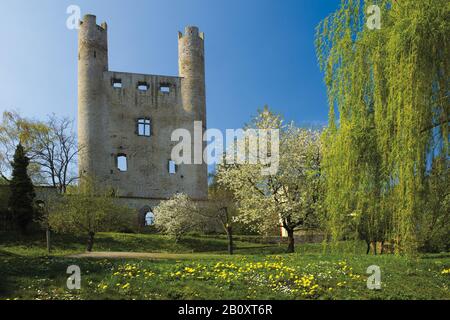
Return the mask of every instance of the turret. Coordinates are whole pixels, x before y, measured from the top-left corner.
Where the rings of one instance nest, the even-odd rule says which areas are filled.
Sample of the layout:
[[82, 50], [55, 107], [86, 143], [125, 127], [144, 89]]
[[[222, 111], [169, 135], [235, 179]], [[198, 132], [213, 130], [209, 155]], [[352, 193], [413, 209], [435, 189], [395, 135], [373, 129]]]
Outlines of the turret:
[[205, 85], [205, 69], [204, 46], [204, 34], [199, 32], [199, 28], [192, 26], [185, 27], [184, 35], [179, 31], [179, 75], [182, 79], [182, 94], [183, 106], [186, 112], [192, 115], [192, 119], [196, 121], [202, 121], [204, 126], [206, 127], [206, 108]]
[[103, 73], [108, 70], [107, 26], [105, 22], [100, 26], [96, 24], [96, 17], [93, 15], [86, 15], [80, 23], [78, 49], [78, 138], [80, 150], [79, 159], [79, 175], [94, 175], [98, 178], [106, 177], [109, 166], [105, 165], [105, 160], [102, 158], [104, 154], [108, 154], [105, 148], [105, 142], [109, 140], [106, 135], [107, 121], [108, 117], [105, 116], [107, 111], [106, 104], [106, 99], [103, 91]]
[[[191, 26], [187, 26], [183, 35], [180, 31], [178, 36], [179, 54], [179, 75], [181, 78], [181, 87], [182, 103], [185, 114], [185, 127], [194, 129], [194, 121], [202, 121], [202, 136], [193, 134], [194, 140], [202, 139], [203, 135], [206, 130], [206, 106], [205, 83], [205, 66], [204, 43], [204, 35], [197, 27]], [[195, 180], [195, 188], [194, 194], [197, 199], [207, 199], [207, 194], [208, 168], [206, 163], [202, 161], [203, 155], [203, 151], [206, 147], [205, 141], [198, 145], [198, 141], [192, 141], [194, 154], [193, 164], [190, 169]], [[198, 148], [200, 144], [203, 148]]]

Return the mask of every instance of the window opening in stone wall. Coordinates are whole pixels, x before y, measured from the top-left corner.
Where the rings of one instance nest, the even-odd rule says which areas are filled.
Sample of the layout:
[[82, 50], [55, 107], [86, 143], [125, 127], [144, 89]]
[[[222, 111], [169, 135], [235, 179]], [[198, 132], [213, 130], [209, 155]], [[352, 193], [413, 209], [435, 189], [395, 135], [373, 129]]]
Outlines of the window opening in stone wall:
[[113, 88], [120, 88], [118, 89], [122, 88], [122, 80], [120, 79], [112, 79], [112, 84]]
[[139, 136], [143, 136], [150, 137], [151, 135], [151, 120], [147, 118], [141, 118], [139, 119], [138, 120], [138, 134]]
[[177, 166], [173, 160], [169, 160], [168, 166], [169, 174], [173, 175], [176, 174], [177, 170]]
[[119, 154], [117, 157], [117, 169], [121, 172], [126, 172], [128, 170], [127, 157], [125, 154]]
[[160, 88], [160, 92], [163, 93], [170, 93], [170, 86], [168, 85], [161, 85]]
[[144, 82], [139, 82], [137, 88], [140, 91], [145, 92], [149, 90], [149, 87], [148, 83]]
[[155, 217], [153, 213], [154, 212], [148, 211], [145, 215], [145, 226], [151, 226], [155, 224]]

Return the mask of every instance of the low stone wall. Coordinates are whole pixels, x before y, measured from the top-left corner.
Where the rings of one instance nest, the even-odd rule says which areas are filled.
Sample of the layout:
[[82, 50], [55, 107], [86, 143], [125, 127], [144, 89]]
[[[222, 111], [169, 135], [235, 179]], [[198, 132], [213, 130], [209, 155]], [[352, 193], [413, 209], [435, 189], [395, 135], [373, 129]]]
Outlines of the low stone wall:
[[[35, 200], [36, 201], [44, 201], [50, 197], [50, 196], [54, 196], [58, 194], [56, 188], [44, 186], [34, 186], [36, 195]], [[8, 203], [10, 195], [10, 190], [9, 185], [0, 185], [0, 211], [5, 211], [8, 207]]]

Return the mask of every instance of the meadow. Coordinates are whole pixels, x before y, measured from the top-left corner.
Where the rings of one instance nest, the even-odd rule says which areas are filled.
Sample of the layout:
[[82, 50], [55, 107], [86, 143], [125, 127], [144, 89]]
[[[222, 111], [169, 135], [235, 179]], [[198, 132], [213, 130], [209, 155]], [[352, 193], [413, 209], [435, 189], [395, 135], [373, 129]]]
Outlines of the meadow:
[[[242, 237], [236, 243], [236, 253], [233, 257], [226, 254], [227, 241], [222, 237], [189, 236], [177, 243], [162, 235], [146, 235], [103, 233], [98, 235], [94, 249], [98, 252], [153, 252], [152, 259], [113, 259], [77, 258], [72, 256], [84, 252], [84, 239], [71, 236], [54, 236], [53, 243], [54, 249], [51, 255], [46, 254], [44, 236], [23, 238], [0, 232], [0, 299], [62, 299], [66, 300], [103, 299], [199, 299], [292, 299], [450, 299], [450, 253], [431, 254], [408, 257], [389, 255], [365, 255], [364, 245], [359, 245], [351, 252], [342, 247], [331, 250], [320, 244], [298, 244], [294, 254], [285, 254], [285, 245], [257, 243], [254, 239]], [[82, 274], [81, 289], [71, 291], [66, 288], [67, 277], [66, 270], [69, 265], [79, 265]], [[372, 265], [380, 266], [382, 286], [380, 290], [368, 290], [366, 269]]]

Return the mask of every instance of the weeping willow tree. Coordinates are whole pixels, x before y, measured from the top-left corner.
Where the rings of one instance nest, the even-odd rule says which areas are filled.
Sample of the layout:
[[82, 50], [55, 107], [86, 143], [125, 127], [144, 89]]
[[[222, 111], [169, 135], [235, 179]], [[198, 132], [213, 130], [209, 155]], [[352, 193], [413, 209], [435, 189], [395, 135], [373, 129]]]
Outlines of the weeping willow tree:
[[[324, 134], [323, 168], [326, 179], [326, 192], [327, 224], [330, 236], [335, 240], [357, 238], [366, 240], [370, 250], [370, 243], [387, 242], [392, 245], [396, 252], [415, 252], [420, 244], [419, 236], [423, 211], [423, 203], [427, 201], [425, 182], [434, 158], [443, 158], [447, 163], [442, 170], [448, 170], [449, 78], [449, 67], [450, 3], [446, 0], [342, 0], [341, 7], [323, 21], [317, 28], [316, 45], [320, 65], [324, 73], [329, 99], [329, 126]], [[381, 28], [369, 28], [367, 24], [373, 17], [381, 20]], [[373, 5], [380, 9], [378, 14]]]

